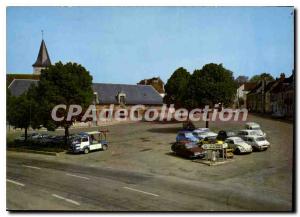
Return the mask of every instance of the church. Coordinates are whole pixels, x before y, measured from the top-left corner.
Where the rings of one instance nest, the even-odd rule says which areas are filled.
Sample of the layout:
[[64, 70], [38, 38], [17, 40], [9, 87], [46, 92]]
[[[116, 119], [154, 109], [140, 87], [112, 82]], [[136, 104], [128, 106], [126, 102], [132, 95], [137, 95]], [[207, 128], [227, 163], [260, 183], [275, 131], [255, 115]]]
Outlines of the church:
[[[160, 110], [163, 103], [163, 99], [159, 92], [151, 85], [137, 84], [122, 84], [100, 83], [93, 83], [94, 99], [94, 103], [96, 104], [97, 116], [102, 109], [108, 109], [113, 103], [114, 107], [114, 111], [120, 108], [130, 109], [130, 107], [137, 105], [144, 105], [146, 109], [153, 108]], [[41, 70], [46, 68], [50, 66], [51, 62], [49, 54], [44, 40], [42, 40], [40, 46], [39, 52], [36, 61], [32, 64], [33, 70], [32, 74], [7, 74], [7, 86], [13, 96], [18, 96], [25, 92], [29, 88], [31, 84], [38, 84], [41, 72]], [[139, 110], [138, 112], [142, 114], [145, 111]], [[107, 123], [112, 120], [107, 119]], [[101, 123], [93, 123], [98, 125]]]

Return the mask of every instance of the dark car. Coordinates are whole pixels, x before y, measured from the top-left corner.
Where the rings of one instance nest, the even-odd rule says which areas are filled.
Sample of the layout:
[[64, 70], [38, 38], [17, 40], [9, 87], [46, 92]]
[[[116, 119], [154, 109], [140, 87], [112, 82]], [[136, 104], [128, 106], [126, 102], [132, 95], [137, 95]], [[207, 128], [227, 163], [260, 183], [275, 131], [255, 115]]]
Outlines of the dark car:
[[52, 136], [51, 139], [50, 143], [55, 146], [63, 146], [65, 143], [65, 137], [63, 136]]
[[[33, 132], [35, 133], [28, 133], [27, 136], [27, 142], [31, 142], [40, 136], [40, 134], [38, 133]], [[25, 143], [25, 134], [22, 134], [22, 135], [14, 140], [16, 142], [14, 143], [18, 143], [22, 144], [20, 143]]]
[[178, 155], [187, 158], [201, 158], [205, 157], [205, 150], [198, 146], [198, 144], [194, 142], [175, 142], [171, 147], [172, 151], [176, 153]]
[[220, 131], [219, 132], [216, 139], [219, 140], [224, 141], [229, 137], [234, 137], [238, 135], [234, 132], [232, 131], [226, 131], [222, 130]]

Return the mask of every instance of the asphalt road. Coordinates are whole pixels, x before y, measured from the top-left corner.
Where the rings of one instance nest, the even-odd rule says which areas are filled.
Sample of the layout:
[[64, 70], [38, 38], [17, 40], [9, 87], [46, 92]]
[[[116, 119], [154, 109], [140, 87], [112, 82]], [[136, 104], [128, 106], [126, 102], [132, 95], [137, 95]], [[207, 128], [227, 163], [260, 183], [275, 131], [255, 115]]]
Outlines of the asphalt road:
[[102, 211], [232, 211], [263, 210], [267, 211], [282, 210], [286, 211], [290, 209], [290, 203], [282, 198], [274, 192], [266, 192], [259, 189], [248, 189], [237, 186], [225, 185], [224, 183], [195, 181], [169, 176], [149, 174], [126, 170], [117, 170], [113, 168], [97, 167], [64, 163], [53, 160], [33, 159], [27, 154], [16, 154], [7, 152], [7, 210], [79, 210]]

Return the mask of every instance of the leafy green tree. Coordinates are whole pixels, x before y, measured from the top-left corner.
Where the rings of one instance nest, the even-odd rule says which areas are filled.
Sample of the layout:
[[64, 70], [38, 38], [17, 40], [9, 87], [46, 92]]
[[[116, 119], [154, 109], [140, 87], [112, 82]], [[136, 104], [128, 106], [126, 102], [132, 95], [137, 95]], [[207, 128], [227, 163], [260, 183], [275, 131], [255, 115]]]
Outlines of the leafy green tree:
[[267, 81], [273, 81], [274, 79], [272, 75], [268, 73], [263, 73], [259, 75], [256, 75], [252, 76], [250, 80], [248, 81], [253, 82], [257, 82], [263, 79], [265, 79]]
[[[206, 65], [200, 70], [195, 70], [191, 76], [189, 84], [188, 94], [190, 97], [190, 99], [195, 107], [203, 107], [209, 105], [211, 109], [216, 104], [222, 103], [220, 104], [227, 106], [231, 104], [235, 94], [236, 90], [236, 82], [234, 81], [233, 74], [231, 71], [223, 67], [222, 64], [217, 64], [211, 63]], [[206, 127], [208, 127], [208, 120], [206, 123]]]
[[34, 120], [36, 120], [36, 113], [38, 108], [37, 103], [35, 98], [32, 98], [31, 92], [35, 89], [34, 85], [32, 85], [27, 92], [26, 92], [19, 96], [13, 96], [11, 95], [9, 90], [8, 89], [7, 96], [7, 119], [8, 123], [16, 128], [26, 129], [25, 130], [25, 141], [27, 141], [28, 130], [30, 126], [34, 129], [40, 128], [39, 127], [39, 126], [35, 124]]
[[246, 76], [241, 75], [239, 76], [234, 80], [236, 81], [238, 85], [240, 85], [244, 83], [248, 82], [249, 78]]
[[[72, 124], [76, 121], [80, 121], [82, 116], [78, 116], [74, 117], [69, 121], [66, 120], [68, 112], [70, 105], [79, 105], [82, 107], [83, 113], [87, 108], [93, 101], [92, 77], [89, 73], [84, 67], [79, 64], [70, 62], [65, 64], [59, 62], [42, 71], [37, 89], [40, 105], [39, 114], [40, 120], [40, 124], [47, 128], [49, 130], [53, 130], [59, 127], [63, 127], [65, 130], [65, 142], [69, 136], [69, 129]], [[64, 117], [63, 121], [54, 121], [51, 116], [51, 112], [55, 105], [65, 104], [67, 109], [63, 111], [59, 110], [59, 115]]]
[[181, 67], [177, 69], [176, 69], [172, 75], [168, 80], [165, 86], [165, 91], [166, 95], [164, 99], [165, 103], [169, 104], [173, 104], [176, 108], [184, 106], [184, 103], [187, 99], [187, 92], [189, 80], [191, 76], [189, 72], [185, 69], [185, 68]]

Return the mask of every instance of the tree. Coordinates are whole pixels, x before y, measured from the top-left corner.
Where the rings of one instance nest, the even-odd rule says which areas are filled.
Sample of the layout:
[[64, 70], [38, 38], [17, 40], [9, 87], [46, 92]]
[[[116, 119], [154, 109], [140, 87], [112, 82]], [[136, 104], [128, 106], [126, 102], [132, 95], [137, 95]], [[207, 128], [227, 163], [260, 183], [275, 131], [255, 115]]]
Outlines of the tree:
[[[235, 94], [236, 90], [236, 84], [233, 77], [233, 73], [222, 66], [222, 64], [217, 64], [211, 63], [206, 65], [200, 70], [195, 70], [191, 76], [188, 93], [194, 106], [203, 107], [207, 105], [211, 108], [216, 104], [222, 103], [220, 104], [227, 106], [231, 104]], [[208, 127], [208, 121], [206, 121], [206, 127]]]
[[[67, 115], [70, 105], [81, 105], [83, 112], [92, 103], [93, 99], [92, 81], [92, 77], [89, 73], [84, 67], [79, 64], [70, 62], [65, 64], [59, 62], [49, 67], [41, 72], [40, 81], [37, 88], [37, 93], [39, 93], [39, 97], [40, 107], [39, 111], [40, 123], [49, 130], [53, 130], [59, 127], [63, 127], [65, 130], [65, 141], [67, 142], [69, 135], [69, 129], [72, 124], [76, 121], [81, 121], [81, 116], [74, 117], [69, 121], [66, 120]], [[60, 115], [64, 117], [63, 121], [54, 121], [51, 116], [51, 112], [55, 105], [66, 104], [66, 111], [60, 111]]]
[[263, 79], [265, 79], [267, 81], [272, 81], [274, 80], [273, 76], [268, 73], [263, 73], [259, 75], [255, 75], [251, 77], [250, 82], [257, 82]]
[[9, 90], [8, 89], [7, 96], [7, 119], [8, 123], [16, 128], [26, 129], [25, 130], [25, 142], [27, 141], [28, 133], [28, 128], [31, 127], [36, 130], [39, 126], [35, 125], [34, 119], [35, 121], [36, 119], [37, 103], [35, 98], [32, 98], [31, 92], [34, 91], [35, 87], [36, 86], [32, 85], [27, 92], [26, 92], [19, 96], [13, 96], [11, 95]]
[[240, 85], [244, 83], [248, 82], [249, 78], [246, 76], [241, 75], [239, 76], [234, 80], [239, 84], [237, 85]]
[[190, 74], [185, 68], [181, 67], [177, 69], [176, 69], [172, 75], [168, 80], [165, 86], [165, 90], [166, 94], [164, 101], [168, 104], [174, 104], [176, 108], [184, 106], [183, 105], [187, 98], [187, 92], [189, 80], [191, 75]]

